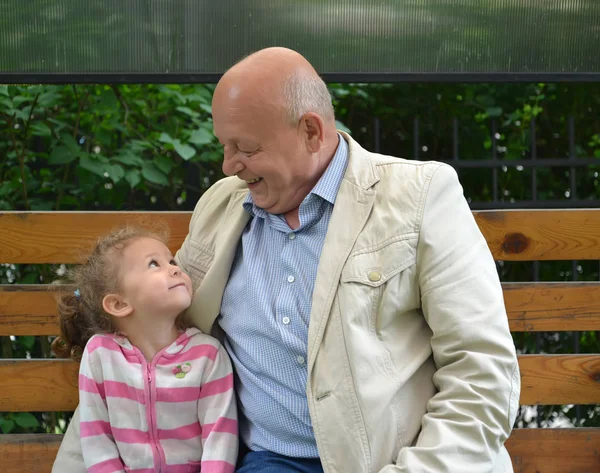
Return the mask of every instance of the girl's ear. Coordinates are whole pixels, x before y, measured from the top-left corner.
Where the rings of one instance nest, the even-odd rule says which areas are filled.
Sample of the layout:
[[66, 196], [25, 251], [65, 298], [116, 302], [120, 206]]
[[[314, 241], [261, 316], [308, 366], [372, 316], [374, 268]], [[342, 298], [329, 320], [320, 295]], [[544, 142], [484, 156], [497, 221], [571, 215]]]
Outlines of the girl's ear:
[[124, 317], [130, 315], [133, 311], [133, 306], [128, 303], [121, 295], [112, 293], [105, 296], [102, 301], [102, 306], [105, 311], [109, 314], [116, 317]]

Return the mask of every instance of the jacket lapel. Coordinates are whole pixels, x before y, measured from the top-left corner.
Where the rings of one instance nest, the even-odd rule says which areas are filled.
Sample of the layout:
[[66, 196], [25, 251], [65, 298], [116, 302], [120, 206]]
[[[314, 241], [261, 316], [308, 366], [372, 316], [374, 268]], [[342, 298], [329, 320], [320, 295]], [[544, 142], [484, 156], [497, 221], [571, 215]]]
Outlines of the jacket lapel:
[[367, 152], [360, 147], [349, 135], [340, 132], [349, 145], [348, 165], [337, 195], [331, 219], [328, 228], [318, 267], [313, 296], [308, 338], [308, 368], [310, 372], [315, 361], [332, 305], [343, 267], [356, 241], [368, 218], [375, 200], [376, 192], [372, 187], [380, 178]]
[[226, 213], [226, 215], [221, 225], [221, 231], [218, 235], [215, 246], [215, 255], [213, 261], [202, 282], [194, 294], [191, 306], [187, 311], [194, 315], [194, 319], [202, 332], [210, 334], [215, 320], [219, 314], [223, 295], [229, 276], [240, 238], [244, 228], [249, 220], [250, 216], [243, 208], [242, 203], [248, 192], [247, 188], [233, 192]]

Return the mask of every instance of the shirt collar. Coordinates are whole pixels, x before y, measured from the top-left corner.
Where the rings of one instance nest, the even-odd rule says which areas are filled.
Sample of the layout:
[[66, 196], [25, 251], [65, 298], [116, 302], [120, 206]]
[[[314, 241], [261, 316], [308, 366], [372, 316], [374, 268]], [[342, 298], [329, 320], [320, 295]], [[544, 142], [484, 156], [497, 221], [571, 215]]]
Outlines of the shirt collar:
[[[348, 160], [348, 145], [341, 135], [338, 134], [339, 141], [334, 155], [329, 165], [313, 189], [305, 199], [309, 198], [311, 194], [317, 195], [328, 202], [333, 205], [336, 199], [338, 191], [344, 176]], [[250, 192], [248, 192], [243, 203], [244, 209], [253, 216], [264, 216], [266, 212], [255, 205]]]

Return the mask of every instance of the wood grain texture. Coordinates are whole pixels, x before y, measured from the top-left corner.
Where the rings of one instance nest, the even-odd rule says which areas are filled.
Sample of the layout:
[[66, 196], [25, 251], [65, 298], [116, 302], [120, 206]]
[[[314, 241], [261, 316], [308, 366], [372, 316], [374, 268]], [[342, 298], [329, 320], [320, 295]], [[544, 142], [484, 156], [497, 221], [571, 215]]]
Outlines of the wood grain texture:
[[0, 212], [0, 263], [78, 263], [82, 261], [99, 236], [120, 225], [126, 224], [163, 221], [169, 226], [171, 235], [169, 245], [173, 253], [179, 248], [187, 234], [191, 212]]
[[51, 290], [49, 285], [0, 285], [0, 336], [17, 335], [57, 335], [59, 331], [56, 310], [56, 298], [61, 292]]
[[15, 434], [11, 435], [0, 435], [0, 473], [50, 473], [63, 436], [51, 434]]
[[600, 209], [554, 209], [550, 210], [499, 210], [474, 212], [475, 218], [496, 260], [517, 261], [548, 260], [587, 260], [600, 259]]
[[[167, 222], [172, 232], [171, 246], [173, 251], [179, 248], [188, 230], [191, 212], [0, 212], [0, 263], [77, 263], [99, 235], [120, 224], [133, 222], [143, 219], [147, 221], [162, 220]], [[600, 209], [554, 210], [495, 210], [474, 212], [475, 218], [496, 260], [519, 261], [541, 260], [600, 259]]]
[[515, 473], [589, 473], [600, 472], [600, 428], [574, 428], [572, 429], [515, 429], [506, 443], [507, 448], [511, 456]]
[[[78, 364], [70, 360], [0, 360], [0, 403], [3, 411], [15, 412], [40, 411], [73, 411], [78, 403], [77, 381], [78, 377]], [[587, 404], [600, 404], [600, 355], [520, 355], [519, 360], [522, 384], [520, 405]]]
[[503, 290], [505, 302], [511, 332], [566, 331], [573, 331], [600, 330], [600, 283], [593, 282], [575, 283], [503, 283]]
[[[600, 471], [600, 428], [579, 428], [575, 429], [515, 429], [505, 445], [511, 456], [515, 473], [590, 473]], [[14, 435], [0, 435], [0, 473], [50, 473], [63, 436], [48, 434], [18, 434]]]
[[521, 390], [520, 405], [582, 404], [600, 404], [600, 355], [519, 355], [519, 362], [521, 373]]
[[78, 403], [78, 363], [65, 359], [58, 360], [54, 359], [18, 360], [13, 359], [0, 359], [0, 404], [2, 411], [15, 412], [66, 411], [73, 411]]
[[[592, 330], [600, 330], [600, 283], [504, 283], [503, 287], [506, 306], [511, 331], [518, 332]], [[48, 292], [48, 285], [0, 285], [0, 336], [15, 335], [56, 335], [58, 331], [55, 297], [59, 292]]]

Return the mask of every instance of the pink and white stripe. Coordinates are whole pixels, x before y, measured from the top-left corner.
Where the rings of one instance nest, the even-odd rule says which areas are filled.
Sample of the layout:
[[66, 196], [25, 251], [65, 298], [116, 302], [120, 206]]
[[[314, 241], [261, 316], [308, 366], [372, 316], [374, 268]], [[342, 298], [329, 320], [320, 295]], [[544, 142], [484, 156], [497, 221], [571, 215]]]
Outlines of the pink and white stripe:
[[[91, 338], [83, 354], [79, 377], [82, 447], [87, 470], [97, 473], [128, 472], [152, 472], [160, 470], [169, 473], [200, 471], [204, 473], [232, 473], [237, 458], [238, 432], [236, 405], [233, 389], [233, 376], [229, 358], [219, 342], [195, 329], [189, 329], [171, 345], [160, 352], [151, 363], [147, 363], [140, 351], [125, 338], [112, 335], [97, 335]], [[189, 370], [182, 375], [175, 375], [185, 363], [189, 363]]]

